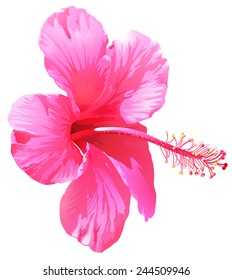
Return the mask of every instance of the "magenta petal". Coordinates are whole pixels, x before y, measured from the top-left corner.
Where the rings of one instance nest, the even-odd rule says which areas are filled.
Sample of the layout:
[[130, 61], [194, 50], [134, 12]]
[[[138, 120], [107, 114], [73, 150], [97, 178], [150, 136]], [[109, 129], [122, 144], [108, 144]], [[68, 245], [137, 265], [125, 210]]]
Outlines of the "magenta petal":
[[[88, 141], [96, 146], [107, 154], [114, 165], [117, 169], [125, 183], [130, 190], [132, 195], [138, 202], [139, 212], [144, 215], [146, 221], [147, 219], [153, 216], [155, 210], [156, 200], [156, 194], [154, 186], [154, 172], [153, 165], [147, 142], [130, 136], [105, 134], [87, 138]], [[145, 132], [147, 131], [145, 127], [139, 124], [129, 126], [131, 128]]]
[[162, 54], [158, 43], [152, 41], [147, 37], [137, 32], [133, 31], [120, 40], [114, 41], [113, 45], [108, 50], [108, 54], [111, 58], [111, 70], [109, 75], [108, 84], [102, 98], [102, 103], [104, 103], [101, 109], [102, 114], [111, 112], [113, 108], [115, 114], [119, 114], [127, 124], [133, 124], [151, 117], [151, 115], [162, 107], [164, 101], [167, 88], [168, 70], [166, 59], [162, 58]]
[[32, 178], [44, 184], [50, 184], [60, 182], [68, 181], [76, 178], [78, 168], [82, 161], [82, 156], [80, 152], [70, 139], [70, 134], [71, 124], [75, 121], [76, 117], [73, 112], [74, 109], [69, 99], [62, 95], [47, 95], [37, 94], [22, 97], [13, 105], [9, 117], [9, 121], [14, 129], [12, 135], [12, 154], [19, 167], [27, 173]]
[[44, 24], [41, 31], [40, 42], [40, 46], [45, 55], [45, 66], [50, 76], [54, 79], [58, 86], [65, 90], [70, 98], [74, 98], [81, 111], [88, 107], [93, 102], [102, 94], [108, 74], [110, 63], [110, 58], [106, 54], [106, 47], [108, 39], [100, 23], [93, 17], [84, 10], [70, 7], [58, 13], [53, 14]]
[[80, 168], [79, 177], [71, 183], [61, 200], [60, 209], [61, 221], [63, 226], [67, 233], [76, 238], [83, 244], [89, 246], [93, 251], [102, 252], [116, 242], [119, 238], [123, 229], [124, 224], [129, 212], [130, 194], [128, 189], [123, 182], [115, 167], [105, 154], [90, 144], [90, 147], [85, 155], [84, 161]]

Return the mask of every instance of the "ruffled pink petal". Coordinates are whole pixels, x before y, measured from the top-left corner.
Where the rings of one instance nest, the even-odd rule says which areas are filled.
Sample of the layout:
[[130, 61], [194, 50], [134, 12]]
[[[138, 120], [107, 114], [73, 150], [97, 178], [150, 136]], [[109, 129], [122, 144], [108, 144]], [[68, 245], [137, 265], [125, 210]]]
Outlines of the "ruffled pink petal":
[[[87, 139], [87, 141], [93, 144], [106, 153], [120, 174], [124, 182], [128, 187], [132, 195], [138, 202], [138, 208], [140, 213], [144, 215], [146, 221], [147, 219], [153, 216], [155, 211], [156, 199], [156, 194], [154, 186], [154, 172], [153, 165], [147, 142], [130, 136], [106, 134], [102, 135], [96, 135]], [[146, 132], [146, 127], [139, 124], [129, 126], [132, 128], [141, 131]]]
[[133, 124], [151, 117], [152, 114], [161, 108], [164, 103], [167, 88], [168, 70], [166, 59], [162, 58], [162, 54], [158, 43], [152, 41], [147, 37], [137, 32], [133, 31], [120, 40], [114, 41], [113, 45], [108, 50], [108, 54], [111, 58], [111, 69], [108, 80], [108, 83], [104, 92], [95, 107], [95, 116], [100, 117], [107, 116], [112, 119], [118, 120], [119, 116], [128, 124]]
[[70, 138], [70, 134], [71, 124], [77, 119], [78, 111], [75, 116], [73, 111], [78, 109], [73, 107], [70, 100], [66, 97], [62, 95], [47, 95], [37, 94], [35, 95], [28, 95], [21, 98], [13, 105], [9, 117], [9, 121], [14, 129], [12, 135], [12, 154], [18, 166], [34, 179], [44, 184], [49, 184], [68, 181], [76, 178], [78, 168], [82, 161], [82, 156], [79, 150], [73, 143]]
[[79, 177], [71, 183], [61, 200], [60, 209], [61, 223], [68, 234], [78, 239], [79, 242], [90, 247], [93, 251], [100, 252], [104, 251], [118, 240], [123, 230], [124, 224], [129, 212], [130, 194], [128, 189], [121, 178], [115, 167], [105, 154], [93, 146], [89, 144], [83, 163], [80, 168], [79, 173]]
[[45, 66], [50, 76], [54, 79], [58, 86], [65, 90], [70, 98], [74, 98], [81, 111], [88, 107], [92, 103], [102, 94], [108, 74], [110, 63], [110, 59], [106, 54], [106, 47], [108, 39], [100, 23], [93, 17], [84, 10], [70, 7], [50, 16], [43, 26], [41, 31], [40, 42], [40, 46], [45, 55]]

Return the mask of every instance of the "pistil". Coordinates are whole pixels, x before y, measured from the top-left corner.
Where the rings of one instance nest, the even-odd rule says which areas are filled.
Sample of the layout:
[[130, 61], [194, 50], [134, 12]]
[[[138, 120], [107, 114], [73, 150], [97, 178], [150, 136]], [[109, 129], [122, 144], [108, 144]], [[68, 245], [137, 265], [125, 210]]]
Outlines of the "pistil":
[[225, 159], [226, 154], [223, 150], [219, 150], [216, 148], [212, 148], [202, 143], [196, 145], [193, 138], [185, 140], [186, 136], [183, 132], [180, 136], [180, 141], [173, 134], [170, 140], [168, 133], [165, 141], [160, 140], [152, 136], [140, 131], [128, 128], [116, 127], [98, 127], [82, 130], [71, 134], [71, 138], [74, 143], [80, 140], [87, 140], [91, 136], [108, 134], [121, 135], [135, 137], [141, 140], [147, 141], [156, 145], [160, 147], [162, 153], [165, 158], [165, 162], [167, 163], [170, 157], [172, 161], [172, 167], [180, 166], [180, 175], [184, 174], [183, 173], [183, 169], [188, 169], [190, 175], [194, 174], [199, 175], [203, 177], [205, 176], [204, 170], [207, 168], [212, 179], [215, 175], [214, 168], [218, 166], [225, 170], [227, 166], [227, 163], [221, 163], [220, 161]]

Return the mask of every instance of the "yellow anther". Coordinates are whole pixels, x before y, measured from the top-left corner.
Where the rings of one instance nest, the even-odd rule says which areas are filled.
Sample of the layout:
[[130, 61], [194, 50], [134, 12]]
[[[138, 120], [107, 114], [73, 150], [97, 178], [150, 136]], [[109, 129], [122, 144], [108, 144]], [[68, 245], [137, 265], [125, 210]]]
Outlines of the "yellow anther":
[[193, 153], [191, 154], [195, 156], [196, 155], [195, 152], [191, 152]]
[[183, 175], [183, 172], [181, 171], [180, 170], [179, 175]]
[[183, 133], [181, 133], [180, 137], [182, 140], [185, 136], [185, 134]]
[[175, 168], [177, 166], [174, 164], [173, 163], [172, 168]]
[[208, 149], [207, 154], [210, 154], [211, 151], [209, 150]]
[[170, 136], [173, 138], [176, 136], [173, 134]]
[[215, 162], [213, 164], [214, 166], [218, 166], [216, 165], [219, 163]]

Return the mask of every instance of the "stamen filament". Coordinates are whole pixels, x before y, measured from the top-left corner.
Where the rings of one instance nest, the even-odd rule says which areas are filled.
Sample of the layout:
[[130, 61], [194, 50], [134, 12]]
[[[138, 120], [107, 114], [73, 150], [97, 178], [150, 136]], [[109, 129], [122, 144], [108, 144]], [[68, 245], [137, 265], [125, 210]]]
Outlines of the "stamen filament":
[[136, 130], [128, 128], [116, 127], [98, 127], [79, 131], [71, 134], [71, 139], [74, 143], [82, 139], [86, 139], [91, 136], [102, 134], [112, 134], [130, 136], [135, 137], [139, 139], [147, 141], [159, 146], [163, 155], [165, 158], [165, 162], [167, 162], [171, 155], [172, 161], [172, 167], [180, 166], [180, 174], [183, 175], [183, 169], [186, 168], [188, 169], [190, 175], [194, 174], [196, 175], [200, 174], [203, 178], [205, 176], [204, 169], [206, 167], [210, 174], [210, 178], [212, 178], [217, 174], [213, 171], [215, 167], [218, 166], [225, 170], [227, 166], [227, 163], [222, 163], [218, 161], [224, 160], [226, 153], [222, 150], [215, 149], [211, 148], [207, 145], [200, 143], [199, 145], [195, 144], [193, 138], [184, 141], [185, 135], [184, 133], [181, 134], [179, 142], [173, 134], [170, 141], [167, 132], [167, 135], [166, 142], [165, 142], [143, 132]]

